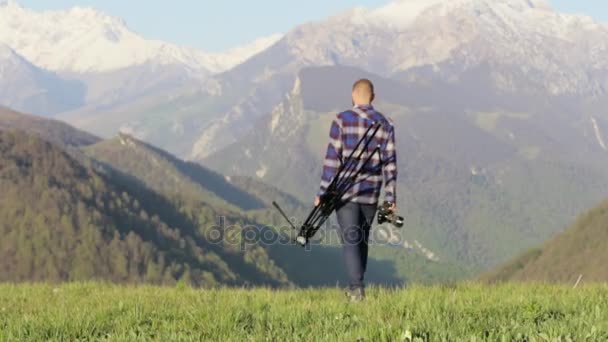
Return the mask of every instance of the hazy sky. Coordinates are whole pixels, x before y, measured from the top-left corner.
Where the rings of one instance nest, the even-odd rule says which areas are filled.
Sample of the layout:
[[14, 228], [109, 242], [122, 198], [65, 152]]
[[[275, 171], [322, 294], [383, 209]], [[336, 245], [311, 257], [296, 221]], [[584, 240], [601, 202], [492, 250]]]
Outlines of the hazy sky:
[[[278, 32], [285, 32], [297, 24], [312, 20], [320, 19], [346, 9], [359, 5], [370, 7], [375, 7], [388, 3], [390, 0], [308, 0], [304, 1], [278, 0], [94, 0], [16, 0], [24, 6], [35, 9], [62, 9], [74, 6], [92, 7], [122, 18], [126, 21], [131, 29], [147, 37], [199, 48], [208, 51], [218, 51], [250, 41], [258, 37]], [[551, 0], [552, 5], [560, 11], [582, 13], [590, 15], [601, 21], [608, 22], [608, 0]]]

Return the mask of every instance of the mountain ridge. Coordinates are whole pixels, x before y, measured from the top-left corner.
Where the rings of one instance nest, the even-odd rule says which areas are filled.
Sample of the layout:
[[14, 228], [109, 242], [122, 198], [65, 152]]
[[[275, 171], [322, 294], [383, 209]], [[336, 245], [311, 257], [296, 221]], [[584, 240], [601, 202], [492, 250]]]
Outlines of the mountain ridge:
[[[602, 56], [608, 53], [608, 25], [601, 24], [586, 16], [564, 14], [544, 8], [531, 7], [526, 0], [512, 0], [507, 5], [485, 0], [468, 0], [455, 2], [440, 1], [423, 12], [406, 29], [398, 29], [381, 22], [357, 22], [357, 16], [350, 11], [317, 21], [299, 25], [290, 30], [281, 41], [243, 63], [215, 77], [224, 93], [252, 94], [263, 88], [277, 89], [262, 101], [243, 95], [232, 106], [221, 110], [200, 132], [191, 152], [173, 151], [191, 158], [202, 158], [235, 140], [224, 132], [242, 134], [241, 126], [252, 127], [253, 122], [262, 115], [269, 115], [290, 91], [299, 72], [304, 68], [325, 66], [352, 67], [387, 78], [419, 77], [414, 83], [420, 84], [440, 82], [458, 88], [466, 77], [472, 77], [466, 82], [476, 82], [475, 78], [487, 83], [484, 87], [506, 94], [514, 93], [537, 97], [552, 96], [577, 97], [584, 101], [604, 103], [608, 83], [608, 64]], [[196, 97], [223, 103], [223, 96], [203, 89]], [[189, 103], [191, 95], [184, 95], [181, 100]], [[369, 11], [360, 11], [360, 16], [366, 17]], [[589, 46], [594, 46], [593, 53], [587, 53]]]
[[[192, 200], [206, 200], [200, 197], [201, 193], [207, 197], [217, 197], [223, 201], [212, 200], [209, 204], [218, 207], [225, 207], [233, 211], [237, 208], [246, 211], [264, 208], [266, 206], [259, 199], [244, 191], [234, 186], [223, 176], [205, 168], [201, 165], [180, 160], [167, 152], [156, 147], [150, 145], [124, 133], [120, 133], [118, 137], [100, 142], [86, 147], [85, 151], [98, 160], [106, 163], [126, 173], [138, 176], [149, 187], [161, 193], [171, 192]], [[153, 175], [143, 176], [144, 170], [148, 170]], [[162, 170], [163, 174], [155, 174], [156, 169]]]
[[[0, 131], [0, 185], [3, 195], [0, 199], [0, 229], [4, 238], [0, 241], [1, 267], [0, 278], [4, 281], [49, 281], [53, 282], [104, 279], [120, 283], [135, 283], [145, 281], [160, 284], [174, 284], [179, 279], [200, 286], [214, 286], [218, 282], [239, 283], [238, 278], [220, 258], [201, 244], [201, 240], [190, 232], [173, 228], [164, 220], [176, 214], [161, 198], [141, 188], [125, 183], [113, 174], [103, 173], [81, 163], [53, 144], [20, 131]], [[153, 208], [159, 212], [149, 212]]]
[[[156, 40], [148, 40], [130, 30], [124, 20], [87, 7], [73, 7], [67, 10], [33, 11], [23, 7], [17, 1], [9, 1], [0, 6], [0, 39], [38, 66], [58, 72], [100, 73], [113, 71], [152, 62], [162, 65], [182, 65], [195, 73], [202, 75], [224, 71], [242, 62], [281, 38], [280, 33], [265, 37], [261, 37], [253, 42], [222, 53], [209, 53]], [[28, 31], [21, 29], [27, 23]], [[22, 32], [30, 32], [25, 36]], [[86, 37], [81, 36], [86, 31]]]
[[574, 284], [582, 280], [588, 283], [608, 281], [608, 273], [605, 266], [608, 261], [608, 254], [605, 247], [608, 236], [608, 201], [604, 201], [594, 208], [582, 214], [565, 230], [556, 235], [543, 244], [520, 255], [511, 261], [481, 276], [482, 280], [492, 283], [510, 281], [539, 282], [553, 282]]
[[[32, 82], [35, 86], [35, 95], [48, 102], [46, 94], [61, 105], [37, 104], [37, 98], [21, 99], [26, 96], [10, 90], [11, 82], [3, 76], [0, 87], [8, 87], [6, 92], [0, 90], [0, 104], [28, 112], [55, 117], [59, 114], [67, 115], [77, 111], [79, 116], [100, 115], [126, 104], [136, 104], [141, 98], [166, 96], [182, 89], [203, 89], [207, 87], [213, 74], [221, 73], [246, 60], [282, 39], [283, 34], [275, 34], [257, 39], [250, 43], [222, 52], [210, 53], [157, 40], [147, 39], [129, 29], [124, 20], [90, 8], [76, 7], [65, 10], [34, 11], [23, 7], [13, 0], [0, 7], [0, 43], [5, 44], [21, 57], [20, 63], [37, 72], [21, 72], [11, 78], [27, 78], [30, 73], [45, 81]], [[5, 61], [0, 61], [0, 70], [7, 67]], [[65, 89], [68, 84], [73, 88]]]
[[9, 107], [25, 112], [33, 112], [43, 115], [75, 109], [83, 104], [85, 91], [84, 86], [81, 82], [74, 80], [66, 80], [55, 73], [38, 67], [30, 62], [7, 45], [0, 41], [0, 104]]
[[19, 130], [34, 134], [47, 141], [59, 146], [63, 146], [71, 148], [78, 148], [98, 143], [101, 139], [87, 132], [76, 129], [61, 121], [24, 114], [4, 107], [0, 106], [0, 130]]

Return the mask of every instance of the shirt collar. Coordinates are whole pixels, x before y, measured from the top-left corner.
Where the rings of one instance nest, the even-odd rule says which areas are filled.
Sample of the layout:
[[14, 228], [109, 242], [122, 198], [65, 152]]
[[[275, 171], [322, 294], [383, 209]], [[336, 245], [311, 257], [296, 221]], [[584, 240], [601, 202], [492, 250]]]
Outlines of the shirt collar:
[[363, 118], [368, 119], [374, 121], [373, 117], [372, 117], [370, 112], [374, 110], [373, 106], [371, 104], [368, 104], [364, 105], [357, 105], [353, 107], [354, 110], [359, 113], [359, 115], [363, 116]]

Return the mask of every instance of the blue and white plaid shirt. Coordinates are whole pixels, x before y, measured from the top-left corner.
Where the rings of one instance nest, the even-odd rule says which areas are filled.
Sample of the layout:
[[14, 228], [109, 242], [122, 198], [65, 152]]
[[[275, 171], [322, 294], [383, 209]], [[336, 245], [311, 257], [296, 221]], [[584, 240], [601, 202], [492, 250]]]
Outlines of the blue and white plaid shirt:
[[[380, 154], [376, 153], [360, 175], [354, 180], [355, 184], [344, 196], [341, 200], [366, 204], [377, 204], [384, 179], [385, 189], [385, 201], [396, 202], [396, 186], [397, 172], [394, 125], [392, 121], [376, 110], [370, 105], [359, 105], [352, 109], [338, 114], [332, 123], [329, 134], [330, 140], [323, 166], [323, 170], [319, 196], [324, 195], [337, 172], [343, 159], [349, 157], [359, 141], [367, 131], [369, 127], [377, 123], [382, 124], [374, 139], [365, 152], [359, 166], [361, 166], [366, 158], [379, 147]], [[360, 152], [354, 152], [356, 156]]]

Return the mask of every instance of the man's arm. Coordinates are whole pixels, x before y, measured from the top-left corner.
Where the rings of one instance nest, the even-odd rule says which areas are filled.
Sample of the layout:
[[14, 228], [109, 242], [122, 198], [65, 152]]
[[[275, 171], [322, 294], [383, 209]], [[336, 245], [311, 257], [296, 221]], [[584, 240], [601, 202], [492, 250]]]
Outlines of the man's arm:
[[384, 165], [383, 169], [384, 173], [385, 200], [392, 203], [396, 203], [397, 196], [396, 193], [396, 184], [398, 171], [397, 170], [397, 157], [395, 145], [395, 133], [394, 126], [391, 128], [386, 146], [383, 152], [382, 160], [384, 161]]
[[327, 149], [326, 156], [324, 160], [320, 189], [318, 193], [318, 197], [324, 195], [328, 187], [335, 176], [341, 164], [342, 152], [342, 129], [336, 119], [332, 123], [329, 134], [330, 140]]

